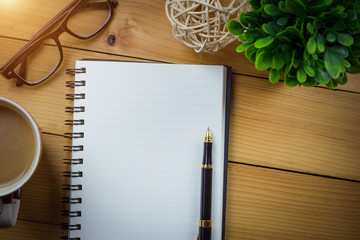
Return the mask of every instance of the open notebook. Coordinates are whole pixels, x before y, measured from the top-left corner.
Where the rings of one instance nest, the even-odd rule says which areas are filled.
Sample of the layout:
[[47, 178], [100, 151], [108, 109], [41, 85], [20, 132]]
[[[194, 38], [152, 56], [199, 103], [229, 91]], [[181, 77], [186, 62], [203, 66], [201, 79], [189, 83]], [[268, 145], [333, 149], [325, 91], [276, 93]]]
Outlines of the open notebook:
[[231, 68], [221, 66], [142, 63], [96, 60], [81, 60], [76, 62], [75, 81], [68, 84], [75, 87], [74, 107], [68, 108], [74, 112], [74, 119], [66, 123], [73, 125], [73, 134], [72, 159], [67, 160], [72, 166], [70, 193], [70, 222], [68, 226], [70, 239], [101, 240], [115, 239], [130, 240], [193, 240], [197, 237], [200, 209], [200, 179], [204, 134], [209, 126], [213, 137], [213, 169], [212, 240], [224, 240], [227, 157]]

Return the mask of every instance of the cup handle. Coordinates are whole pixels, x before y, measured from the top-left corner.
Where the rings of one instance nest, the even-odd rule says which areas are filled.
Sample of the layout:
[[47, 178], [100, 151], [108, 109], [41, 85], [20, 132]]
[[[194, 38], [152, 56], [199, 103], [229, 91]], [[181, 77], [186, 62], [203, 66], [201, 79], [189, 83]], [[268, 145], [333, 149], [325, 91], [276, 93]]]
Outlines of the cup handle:
[[1, 197], [0, 198], [0, 228], [7, 228], [15, 226], [17, 219], [19, 210], [21, 194], [21, 188], [8, 195]]

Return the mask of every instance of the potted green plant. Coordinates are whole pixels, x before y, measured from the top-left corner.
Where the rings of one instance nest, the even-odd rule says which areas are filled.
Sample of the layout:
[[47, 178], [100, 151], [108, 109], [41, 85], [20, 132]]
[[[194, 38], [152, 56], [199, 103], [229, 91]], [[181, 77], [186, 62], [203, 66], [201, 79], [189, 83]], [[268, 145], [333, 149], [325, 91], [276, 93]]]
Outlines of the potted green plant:
[[338, 85], [347, 83], [347, 73], [360, 73], [360, 0], [250, 0], [253, 11], [242, 12], [239, 17], [239, 21], [233, 20], [229, 21], [227, 27], [230, 33], [238, 36], [238, 40], [243, 43], [236, 48], [236, 52], [245, 52], [246, 57], [253, 63], [258, 70], [269, 70], [269, 82], [276, 83], [282, 78], [286, 85], [291, 87], [300, 85], [309, 87], [319, 84], [323, 84], [332, 89]]

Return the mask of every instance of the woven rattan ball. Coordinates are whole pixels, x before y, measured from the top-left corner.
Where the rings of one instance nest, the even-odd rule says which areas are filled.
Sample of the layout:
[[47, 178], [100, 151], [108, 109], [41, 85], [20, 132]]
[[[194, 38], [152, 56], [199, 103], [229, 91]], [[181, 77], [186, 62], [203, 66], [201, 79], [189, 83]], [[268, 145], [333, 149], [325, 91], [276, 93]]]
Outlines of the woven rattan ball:
[[177, 40], [194, 49], [197, 53], [202, 52], [216, 52], [220, 49], [226, 46], [237, 38], [228, 32], [226, 27], [227, 23], [230, 19], [238, 18], [241, 11], [246, 11], [250, 10], [250, 6], [247, 0], [166, 0], [166, 14], [173, 27], [173, 35]]

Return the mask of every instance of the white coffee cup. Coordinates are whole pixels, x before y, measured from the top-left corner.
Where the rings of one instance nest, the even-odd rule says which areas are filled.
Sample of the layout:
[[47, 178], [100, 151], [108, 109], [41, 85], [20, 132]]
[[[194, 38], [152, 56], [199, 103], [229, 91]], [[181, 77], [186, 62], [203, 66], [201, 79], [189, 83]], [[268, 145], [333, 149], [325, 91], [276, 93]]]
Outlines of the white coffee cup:
[[[40, 161], [42, 150], [42, 145], [41, 134], [37, 124], [27, 111], [18, 104], [6, 98], [0, 97], [0, 172], [2, 176], [0, 176], [0, 228], [5, 228], [12, 227], [16, 224], [20, 202], [21, 188], [30, 178], [34, 173]], [[17, 176], [12, 178], [13, 174]], [[26, 136], [22, 136], [23, 132]]]

